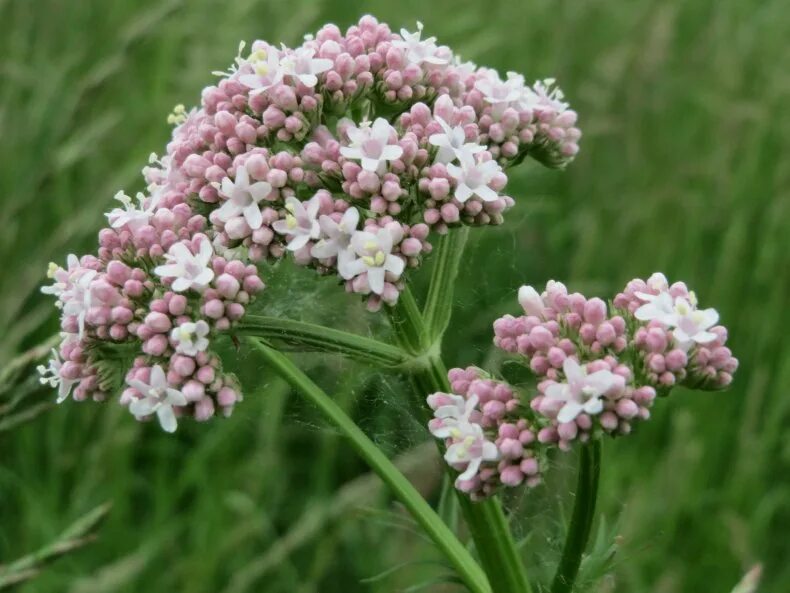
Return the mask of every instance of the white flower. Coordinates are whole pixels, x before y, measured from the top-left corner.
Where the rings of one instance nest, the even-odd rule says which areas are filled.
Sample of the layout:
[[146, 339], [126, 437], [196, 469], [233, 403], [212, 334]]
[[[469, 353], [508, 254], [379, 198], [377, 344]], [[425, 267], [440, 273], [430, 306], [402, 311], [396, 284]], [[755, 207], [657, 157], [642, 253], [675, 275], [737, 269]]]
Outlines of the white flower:
[[245, 166], [237, 168], [235, 180], [226, 177], [221, 181], [220, 193], [227, 199], [217, 211], [216, 215], [220, 221], [225, 222], [242, 214], [250, 229], [255, 230], [261, 227], [263, 220], [259, 203], [271, 193], [272, 187], [268, 182], [260, 181], [251, 184], [248, 170]]
[[480, 161], [475, 160], [474, 154], [464, 148], [458, 154], [461, 166], [449, 163], [446, 167], [448, 172], [457, 182], [454, 196], [459, 202], [464, 203], [471, 197], [475, 195], [487, 202], [496, 200], [498, 196], [497, 192], [487, 186], [502, 169], [494, 160]]
[[356, 231], [351, 238], [351, 246], [355, 255], [360, 256], [356, 258], [353, 257], [339, 269], [340, 275], [347, 280], [351, 279], [363, 273], [367, 273], [368, 283], [372, 292], [381, 295], [384, 289], [385, 276], [387, 272], [398, 278], [403, 272], [405, 264], [401, 258], [392, 254], [393, 238], [389, 230], [385, 228], [380, 228], [374, 233], [366, 231]]
[[114, 198], [122, 204], [124, 208], [115, 208], [106, 214], [107, 217], [112, 227], [117, 229], [127, 225], [129, 230], [133, 233], [148, 224], [156, 205], [156, 201], [153, 197], [147, 200], [143, 193], [136, 194], [137, 201], [137, 205], [134, 205], [131, 198], [122, 191], [120, 191], [115, 194]]
[[208, 323], [202, 319], [196, 322], [187, 322], [183, 323], [171, 331], [171, 339], [176, 345], [176, 352], [193, 357], [199, 353], [206, 350], [209, 344], [207, 337], [210, 329]]
[[40, 365], [37, 366], [37, 371], [40, 376], [40, 383], [58, 389], [57, 404], [62, 403], [69, 395], [73, 386], [80, 381], [77, 379], [68, 379], [63, 377], [60, 373], [63, 362], [60, 358], [59, 354], [55, 349], [51, 349], [52, 357], [48, 362], [48, 366]]
[[686, 350], [691, 347], [693, 343], [706, 344], [716, 339], [717, 335], [708, 330], [718, 322], [719, 318], [718, 312], [712, 308], [701, 310], [696, 309], [692, 303], [679, 296], [675, 301], [675, 313], [673, 337], [678, 346]]
[[419, 20], [417, 23], [417, 30], [414, 34], [409, 32], [403, 27], [400, 32], [402, 40], [392, 40], [392, 46], [403, 50], [409, 63], [420, 65], [424, 62], [430, 64], [439, 66], [449, 64], [449, 59], [436, 55], [438, 50], [435, 37], [431, 37], [421, 40], [423, 25]]
[[83, 337], [85, 328], [85, 319], [88, 311], [93, 305], [93, 294], [91, 287], [93, 281], [97, 274], [95, 270], [83, 268], [75, 272], [72, 276], [69, 287], [63, 293], [61, 299], [63, 303], [63, 314], [66, 316], [77, 316], [79, 331], [78, 336], [80, 340]]
[[435, 161], [441, 163], [448, 163], [455, 160], [461, 151], [466, 150], [473, 155], [486, 149], [484, 146], [474, 143], [465, 143], [466, 138], [464, 130], [462, 126], [451, 127], [443, 118], [436, 116], [434, 117], [443, 129], [443, 133], [432, 134], [429, 138], [429, 142], [433, 145], [439, 148]]
[[453, 394], [449, 395], [452, 403], [441, 406], [434, 411], [434, 420], [429, 425], [429, 430], [434, 437], [443, 439], [448, 437], [459, 438], [463, 435], [466, 425], [470, 423], [470, 416], [474, 412], [479, 401], [477, 395], [473, 394], [467, 399], [461, 396]]
[[349, 248], [352, 234], [356, 231], [359, 220], [359, 211], [352, 206], [345, 211], [339, 223], [335, 222], [331, 217], [325, 215], [319, 216], [319, 224], [323, 237], [311, 249], [311, 255], [319, 260], [337, 256], [338, 260], [338, 267], [343, 267], [353, 259], [353, 251]]
[[525, 286], [520, 287], [518, 294], [518, 301], [527, 315], [530, 315], [542, 318], [545, 307], [544, 301], [539, 293], [531, 286]]
[[239, 82], [251, 89], [251, 95], [258, 94], [267, 90], [280, 83], [283, 77], [283, 73], [280, 64], [280, 55], [276, 48], [272, 47], [265, 49], [261, 48], [252, 52], [246, 60], [237, 60], [239, 67], [252, 72], [240, 74], [238, 77]]
[[277, 220], [272, 226], [275, 231], [288, 236], [287, 250], [296, 251], [302, 248], [312, 239], [318, 239], [320, 235], [320, 226], [317, 218], [320, 205], [320, 198], [316, 195], [305, 204], [293, 196], [286, 198], [285, 208], [288, 212], [284, 220]]
[[456, 483], [472, 479], [478, 472], [483, 461], [496, 461], [499, 457], [499, 451], [494, 443], [485, 439], [482, 428], [479, 424], [466, 424], [459, 426], [460, 434], [455, 437], [455, 442], [448, 447], [444, 457], [449, 464], [466, 464], [466, 468], [458, 477]]
[[187, 405], [186, 397], [178, 390], [168, 386], [165, 374], [161, 366], [155, 365], [151, 370], [149, 384], [133, 379], [128, 381], [129, 385], [140, 393], [143, 397], [132, 401], [129, 406], [129, 410], [138, 420], [152, 414], [156, 413], [161, 426], [165, 431], [170, 433], [175, 432], [178, 423], [172, 406], [183, 406]]
[[656, 295], [648, 293], [636, 292], [635, 296], [642, 300], [647, 302], [641, 306], [633, 313], [637, 320], [649, 322], [653, 319], [670, 326], [674, 325], [677, 317], [672, 296], [667, 291], [663, 291]]
[[557, 421], [563, 423], [572, 421], [582, 412], [593, 415], [598, 414], [603, 410], [603, 403], [600, 398], [608, 391], [622, 382], [622, 378], [607, 370], [600, 370], [588, 375], [585, 369], [577, 362], [571, 358], [566, 358], [563, 364], [563, 370], [567, 383], [555, 383], [546, 388], [545, 395], [547, 399], [559, 402], [564, 402], [557, 415]]
[[333, 67], [333, 61], [329, 59], [317, 58], [313, 58], [316, 50], [305, 48], [300, 48], [289, 54], [283, 54], [279, 62], [279, 68], [282, 75], [289, 76], [297, 79], [302, 84], [307, 87], [313, 87], [317, 84], [318, 80], [316, 75], [329, 70]]
[[548, 107], [557, 112], [563, 112], [568, 108], [569, 104], [563, 101], [564, 97], [562, 90], [555, 86], [556, 81], [552, 78], [537, 81], [533, 84], [531, 89], [527, 88], [521, 101], [524, 107]]
[[[681, 296], [673, 299], [669, 292], [663, 291], [656, 295], [647, 293], [635, 292], [636, 297], [647, 302], [635, 311], [634, 316], [641, 321], [647, 321], [656, 320], [673, 329], [673, 338], [677, 345], [687, 351], [694, 343], [703, 344], [708, 343], [716, 339], [716, 335], [708, 330], [718, 322], [719, 318], [718, 312], [712, 308], [701, 310], [696, 308], [696, 296], [692, 291], [687, 299]], [[660, 283], [660, 279], [656, 278], [656, 283]]]
[[525, 90], [524, 78], [519, 74], [512, 72], [507, 72], [507, 80], [502, 81], [495, 71], [489, 71], [487, 77], [479, 79], [475, 83], [475, 88], [483, 94], [485, 101], [503, 110], [505, 107], [519, 103], [523, 99]]
[[213, 255], [213, 250], [210, 242], [206, 237], [201, 238], [198, 254], [194, 254], [185, 243], [181, 242], [176, 243], [171, 246], [166, 257], [168, 263], [155, 268], [153, 273], [164, 278], [174, 278], [171, 288], [178, 293], [191, 289], [201, 292], [205, 289], [214, 277], [214, 272], [210, 266], [210, 262]]
[[42, 293], [53, 295], [59, 299], [55, 305], [60, 308], [63, 304], [59, 297], [66, 291], [78, 272], [82, 271], [79, 260], [75, 254], [69, 254], [67, 257], [67, 268], [65, 269], [52, 262], [48, 265], [47, 278], [54, 280], [53, 284], [48, 286], [44, 286], [40, 289]]
[[383, 173], [386, 167], [386, 162], [396, 160], [402, 156], [404, 150], [397, 143], [391, 144], [390, 137], [397, 132], [384, 118], [377, 118], [372, 125], [368, 122], [363, 122], [359, 128], [352, 127], [347, 130], [347, 134], [351, 142], [349, 146], [341, 147], [340, 152], [345, 158], [357, 160], [361, 160], [362, 168], [367, 171]]

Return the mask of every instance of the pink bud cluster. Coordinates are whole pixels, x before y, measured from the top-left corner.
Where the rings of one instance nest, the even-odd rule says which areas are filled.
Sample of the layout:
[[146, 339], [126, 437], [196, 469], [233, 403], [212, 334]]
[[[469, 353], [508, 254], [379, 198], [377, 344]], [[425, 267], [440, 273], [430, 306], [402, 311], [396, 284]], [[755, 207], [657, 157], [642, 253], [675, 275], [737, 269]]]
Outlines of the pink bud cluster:
[[[677, 341], [675, 334], [678, 330], [665, 320], [651, 319], [638, 327], [634, 333], [633, 341], [643, 363], [642, 371], [651, 383], [659, 388], [668, 388], [680, 384], [690, 387], [713, 390], [727, 387], [732, 381], [734, 372], [738, 369], [738, 361], [726, 345], [728, 330], [720, 324], [709, 328], [710, 336], [689, 348], [689, 344]], [[658, 295], [664, 291], [676, 301], [680, 299], [696, 307], [696, 295], [682, 282], [676, 282], [669, 286], [662, 274], [656, 274], [647, 280], [634, 279], [613, 300], [614, 307], [634, 315], [645, 303], [645, 295]]]
[[60, 396], [101, 399], [117, 389], [117, 378], [126, 374], [128, 387], [122, 399], [136, 417], [158, 416], [165, 430], [174, 429], [174, 418], [188, 414], [204, 420], [218, 410], [228, 414], [240, 394], [234, 378], [223, 374], [211, 344], [242, 318], [263, 286], [255, 265], [291, 254], [296, 262], [324, 274], [335, 274], [347, 291], [364, 296], [371, 311], [397, 302], [406, 268], [417, 268], [431, 248], [431, 231], [446, 232], [450, 226], [498, 224], [514, 201], [503, 193], [508, 179], [503, 170], [531, 154], [549, 166], [564, 166], [577, 151], [576, 116], [562, 100], [561, 92], [540, 82], [528, 87], [521, 76], [510, 74], [504, 82], [496, 72], [465, 63], [422, 31], [397, 33], [368, 15], [344, 32], [329, 24], [294, 49], [256, 40], [246, 54], [243, 43], [232, 67], [202, 92], [200, 105], [191, 110], [178, 105], [167, 120], [175, 126], [163, 157], [153, 154], [143, 172], [147, 191], [132, 198], [119, 191], [120, 206], [108, 212], [109, 226], [100, 231], [97, 256], [70, 257], [67, 269], [51, 269], [55, 284], [44, 290], [56, 296], [62, 313], [63, 344], [44, 372], [43, 380], [59, 389]]
[[[463, 444], [476, 427], [480, 427], [482, 437], [495, 445], [497, 455], [483, 460], [476, 472], [467, 479], [459, 479], [455, 486], [476, 500], [490, 496], [501, 486], [514, 487], [524, 484], [532, 488], [540, 483], [541, 462], [538, 452], [538, 428], [536, 424], [524, 417], [526, 412], [512, 388], [505, 383], [490, 378], [479, 368], [469, 367], [465, 369], [456, 368], [449, 371], [448, 376], [453, 395], [435, 392], [426, 399], [436, 416], [429, 424], [430, 431], [438, 436], [444, 436], [448, 451]], [[448, 461], [459, 471], [467, 470], [472, 460], [453, 461]], [[460, 396], [464, 401], [464, 407], [454, 406], [454, 399]], [[446, 412], [458, 410], [453, 415]]]
[[[650, 418], [649, 410], [657, 394], [664, 394], [674, 384], [707, 389], [722, 388], [730, 382], [737, 363], [725, 345], [726, 329], [721, 326], [710, 328], [697, 324], [714, 322], [719, 316], [712, 310], [696, 310], [696, 297], [680, 282], [669, 287], [662, 274], [654, 274], [649, 281], [633, 280], [609, 309], [603, 300], [568, 292], [562, 283], [550, 281], [541, 295], [530, 287], [523, 287], [518, 296], [525, 314], [518, 317], [507, 315], [494, 322], [495, 345], [508, 352], [521, 354], [538, 380], [538, 393], [530, 402], [530, 407], [550, 422], [539, 433], [540, 440], [567, 448], [573, 440], [587, 440], [598, 431], [610, 434], [628, 434], [635, 422]], [[690, 341], [679, 342], [672, 335], [691, 326], [693, 335]], [[667, 310], [659, 310], [658, 305], [647, 305], [662, 292], [666, 292]], [[654, 308], [661, 319], [646, 319]]]

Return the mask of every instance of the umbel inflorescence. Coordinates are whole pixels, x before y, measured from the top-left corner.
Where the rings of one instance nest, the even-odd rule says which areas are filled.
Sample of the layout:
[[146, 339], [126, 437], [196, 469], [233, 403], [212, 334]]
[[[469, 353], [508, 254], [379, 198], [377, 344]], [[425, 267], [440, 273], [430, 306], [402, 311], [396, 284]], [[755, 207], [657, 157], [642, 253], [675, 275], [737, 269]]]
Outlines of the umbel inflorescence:
[[676, 384], [711, 391], [728, 386], [739, 363], [726, 346], [727, 332], [714, 309], [699, 309], [696, 296], [681, 281], [670, 285], [663, 274], [657, 273], [646, 280], [634, 279], [608, 305], [603, 300], [569, 292], [562, 283], [550, 281], [542, 293], [527, 285], [520, 289], [518, 299], [524, 313], [520, 316], [507, 315], [494, 321], [495, 346], [522, 359], [538, 380], [536, 387], [523, 393], [474, 367], [450, 370], [448, 378], [454, 393], [434, 393], [427, 398], [434, 415], [428, 427], [435, 436], [447, 442], [446, 461], [460, 472], [455, 486], [475, 498], [487, 497], [502, 486], [534, 485], [540, 482], [540, 453], [553, 444], [566, 451], [575, 440], [585, 442], [605, 435], [628, 435], [635, 424], [648, 419], [656, 396], [666, 396]]
[[431, 249], [431, 237], [456, 225], [497, 225], [514, 202], [506, 193], [507, 170], [529, 156], [551, 167], [563, 167], [579, 150], [576, 117], [551, 79], [527, 85], [522, 75], [510, 72], [503, 79], [496, 71], [465, 62], [421, 30], [395, 32], [369, 15], [343, 33], [329, 24], [294, 49], [256, 40], [247, 52], [243, 43], [233, 64], [216, 85], [204, 89], [200, 106], [189, 110], [179, 105], [167, 120], [175, 126], [164, 156], [153, 155], [143, 171], [148, 190], [132, 198], [119, 191], [119, 206], [108, 213], [109, 227], [100, 231], [97, 255], [69, 256], [66, 267], [51, 266], [52, 285], [43, 290], [55, 296], [62, 313], [62, 340], [41, 377], [59, 390], [59, 398], [104, 400], [125, 383], [120, 400], [139, 420], [156, 416], [165, 430], [175, 431], [178, 416], [190, 415], [204, 421], [218, 412], [228, 415], [242, 396], [236, 378], [224, 371], [212, 345], [242, 317], [263, 287], [257, 264], [275, 261], [290, 253], [297, 263], [338, 279], [347, 291], [364, 296], [371, 311], [397, 302], [406, 268], [416, 268]]

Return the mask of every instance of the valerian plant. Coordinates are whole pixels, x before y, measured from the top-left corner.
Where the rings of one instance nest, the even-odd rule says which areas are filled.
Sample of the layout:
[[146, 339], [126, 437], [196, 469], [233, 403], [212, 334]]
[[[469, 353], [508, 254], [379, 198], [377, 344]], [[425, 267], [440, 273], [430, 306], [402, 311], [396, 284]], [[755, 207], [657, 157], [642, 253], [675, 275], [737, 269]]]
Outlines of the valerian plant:
[[[600, 441], [607, 436], [624, 435], [650, 416], [650, 407], [677, 384], [712, 390], [727, 386], [736, 367], [714, 309], [699, 309], [694, 292], [657, 274], [631, 283], [609, 303], [572, 292], [552, 280], [541, 293], [527, 285], [518, 293], [523, 316], [505, 316], [494, 323], [495, 345], [521, 359], [537, 378], [537, 388], [523, 391], [476, 367], [447, 371], [441, 358], [441, 340], [449, 322], [453, 287], [469, 228], [501, 224], [515, 200], [506, 193], [508, 170], [528, 157], [558, 169], [573, 161], [581, 135], [575, 114], [552, 79], [527, 84], [521, 74], [476, 67], [418, 30], [396, 32], [368, 15], [344, 33], [329, 24], [294, 49], [255, 40], [248, 52], [244, 44], [217, 84], [204, 89], [199, 108], [177, 107], [167, 120], [175, 126], [164, 156], [152, 155], [143, 172], [148, 190], [132, 198], [120, 191], [95, 255], [68, 256], [66, 267], [51, 266], [52, 285], [45, 287], [61, 310], [61, 339], [41, 377], [58, 390], [57, 400], [105, 400], [121, 392], [119, 401], [138, 420], [156, 419], [165, 431], [174, 432], [180, 421], [230, 415], [243, 398], [239, 380], [225, 369], [214, 347], [227, 335], [253, 349], [325, 415], [388, 485], [451, 562], [461, 583], [475, 593], [512, 593], [533, 590], [496, 494], [502, 489], [539, 485], [550, 447], [581, 450], [577, 500], [552, 592], [571, 591], [592, 523], [600, 462]], [[275, 347], [280, 345], [338, 353], [380, 367], [395, 367], [412, 377], [414, 412], [437, 438], [457, 491], [477, 559], [386, 457], [324, 392]], [[252, 302], [265, 290], [259, 267], [288, 257], [335, 282], [389, 317], [395, 344], [300, 321], [262, 315]], [[421, 310], [408, 288], [408, 276], [430, 255], [435, 261], [426, 303]]]

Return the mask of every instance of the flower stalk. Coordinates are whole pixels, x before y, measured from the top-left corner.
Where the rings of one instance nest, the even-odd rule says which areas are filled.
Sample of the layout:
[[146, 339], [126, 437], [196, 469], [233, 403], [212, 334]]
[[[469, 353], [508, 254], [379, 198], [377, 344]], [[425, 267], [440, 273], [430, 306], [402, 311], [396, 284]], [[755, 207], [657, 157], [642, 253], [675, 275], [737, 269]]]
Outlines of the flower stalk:
[[578, 478], [573, 513], [561, 559], [552, 584], [551, 593], [568, 593], [572, 591], [581, 562], [582, 556], [588, 542], [594, 518], [597, 496], [601, 462], [601, 445], [599, 440], [595, 440], [581, 447]]
[[[441, 238], [435, 252], [436, 264], [433, 270], [424, 317], [407, 287], [401, 295], [398, 305], [391, 310], [391, 325], [402, 347], [415, 355], [415, 363], [408, 368], [417, 393], [423, 396], [435, 392], [449, 392], [447, 370], [440, 356], [442, 338], [450, 319], [454, 284], [467, 236], [465, 231], [454, 230]], [[460, 507], [475, 544], [478, 555], [495, 593], [531, 593], [531, 587], [501, 504], [496, 497], [476, 503], [471, 502], [466, 495], [459, 492]], [[414, 411], [421, 418], [429, 417], [429, 408], [421, 401]]]
[[260, 340], [252, 339], [250, 343], [273, 369], [295, 389], [316, 406], [326, 419], [345, 436], [356, 451], [382, 479], [449, 560], [464, 583], [472, 593], [492, 593], [484, 573], [463, 545], [405, 477], [384, 454], [345, 413], [336, 403], [284, 355]]

